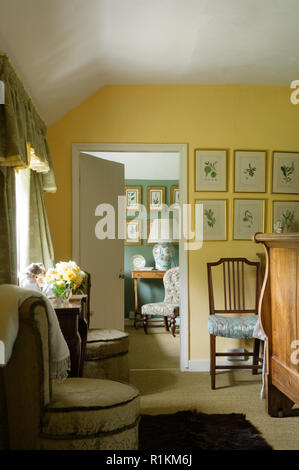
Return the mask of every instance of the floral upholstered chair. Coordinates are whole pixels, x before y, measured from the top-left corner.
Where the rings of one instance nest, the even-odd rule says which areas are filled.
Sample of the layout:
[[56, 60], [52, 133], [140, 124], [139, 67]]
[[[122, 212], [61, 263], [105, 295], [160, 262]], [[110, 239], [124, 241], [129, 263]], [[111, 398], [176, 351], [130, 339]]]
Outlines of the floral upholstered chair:
[[[148, 317], [151, 316], [163, 316], [165, 328], [169, 331], [168, 317], [170, 317], [170, 325], [171, 331], [173, 336], [175, 336], [176, 322], [176, 317], [179, 316], [180, 302], [180, 282], [179, 267], [174, 267], [167, 270], [163, 278], [163, 280], [165, 291], [165, 297], [163, 302], [151, 303], [143, 305], [141, 309], [141, 313], [143, 317], [144, 330], [147, 335]], [[158, 320], [150, 320], [153, 321], [160, 321]]]

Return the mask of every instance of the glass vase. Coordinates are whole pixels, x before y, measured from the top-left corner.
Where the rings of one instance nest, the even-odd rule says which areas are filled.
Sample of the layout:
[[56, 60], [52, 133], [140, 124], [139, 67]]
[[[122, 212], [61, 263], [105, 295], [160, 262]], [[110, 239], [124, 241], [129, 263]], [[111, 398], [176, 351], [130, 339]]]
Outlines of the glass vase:
[[57, 306], [62, 306], [68, 303], [72, 294], [72, 288], [70, 287], [66, 287], [62, 293], [55, 293], [55, 297]]

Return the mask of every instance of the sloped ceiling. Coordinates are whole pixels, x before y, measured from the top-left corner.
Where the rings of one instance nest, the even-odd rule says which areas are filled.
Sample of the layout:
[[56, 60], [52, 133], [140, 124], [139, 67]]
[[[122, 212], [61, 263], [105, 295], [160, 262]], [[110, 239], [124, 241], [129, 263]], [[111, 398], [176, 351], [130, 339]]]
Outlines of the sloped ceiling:
[[299, 78], [298, 42], [299, 30], [299, 0], [0, 0], [0, 50], [7, 52], [46, 123], [50, 125], [103, 86], [117, 84], [259, 84], [289, 85], [291, 81]]

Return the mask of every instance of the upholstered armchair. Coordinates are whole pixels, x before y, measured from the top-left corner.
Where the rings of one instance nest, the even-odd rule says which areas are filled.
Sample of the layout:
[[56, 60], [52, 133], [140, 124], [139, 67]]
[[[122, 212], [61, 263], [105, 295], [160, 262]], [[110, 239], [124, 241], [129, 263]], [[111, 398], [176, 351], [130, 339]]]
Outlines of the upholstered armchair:
[[[175, 336], [176, 322], [176, 317], [179, 316], [180, 302], [180, 284], [179, 267], [174, 267], [167, 270], [163, 278], [163, 280], [165, 291], [165, 296], [163, 302], [152, 303], [146, 304], [141, 307], [141, 313], [143, 316], [144, 330], [147, 335], [148, 317], [155, 316], [163, 316], [166, 329], [169, 330], [168, 317], [170, 318], [170, 328], [173, 336]], [[149, 321], [155, 321], [154, 319]]]
[[140, 407], [138, 390], [131, 386], [110, 380], [79, 378], [68, 378], [61, 380], [51, 380], [51, 367], [49, 341], [49, 324], [45, 304], [41, 298], [30, 297], [19, 307], [19, 324], [18, 333], [13, 347], [12, 354], [5, 367], [0, 367], [0, 449], [51, 450], [74, 450], [79, 449], [94, 450], [118, 450], [138, 448], [138, 427]]

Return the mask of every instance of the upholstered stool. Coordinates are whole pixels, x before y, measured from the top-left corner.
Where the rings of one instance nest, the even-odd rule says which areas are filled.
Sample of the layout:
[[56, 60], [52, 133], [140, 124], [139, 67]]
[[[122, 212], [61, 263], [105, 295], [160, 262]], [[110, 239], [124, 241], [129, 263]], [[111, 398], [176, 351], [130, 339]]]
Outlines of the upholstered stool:
[[41, 426], [40, 449], [45, 450], [82, 450], [86, 449], [109, 450], [115, 449], [122, 450], [138, 450], [138, 428], [140, 409], [140, 401], [139, 392], [135, 387], [110, 380], [75, 378], [71, 378], [64, 381], [54, 381], [52, 385], [52, 398], [43, 416]]
[[83, 371], [83, 377], [90, 378], [97, 378], [108, 379], [126, 383], [129, 383], [129, 370], [128, 359], [129, 339], [128, 334], [118, 330], [112, 329], [89, 329], [88, 333]]

